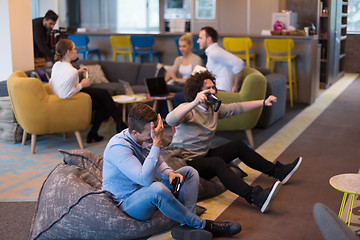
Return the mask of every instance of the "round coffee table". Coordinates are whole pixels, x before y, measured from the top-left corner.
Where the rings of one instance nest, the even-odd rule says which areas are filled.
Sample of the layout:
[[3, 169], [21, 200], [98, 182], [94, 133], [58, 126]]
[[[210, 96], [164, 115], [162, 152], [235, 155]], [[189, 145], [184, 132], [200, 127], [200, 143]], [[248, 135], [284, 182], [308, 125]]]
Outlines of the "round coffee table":
[[126, 111], [127, 107], [126, 105], [128, 104], [142, 102], [146, 100], [146, 96], [144, 95], [114, 95], [113, 98], [114, 102], [124, 105], [122, 109], [122, 115], [124, 124], [126, 121]]
[[347, 195], [350, 194], [350, 203], [345, 223], [347, 223], [350, 227], [350, 223], [353, 206], [356, 195], [360, 195], [360, 174], [357, 174], [349, 173], [347, 174], [342, 174], [334, 176], [329, 180], [330, 185], [336, 189], [344, 193], [338, 216], [341, 220], [347, 197]]

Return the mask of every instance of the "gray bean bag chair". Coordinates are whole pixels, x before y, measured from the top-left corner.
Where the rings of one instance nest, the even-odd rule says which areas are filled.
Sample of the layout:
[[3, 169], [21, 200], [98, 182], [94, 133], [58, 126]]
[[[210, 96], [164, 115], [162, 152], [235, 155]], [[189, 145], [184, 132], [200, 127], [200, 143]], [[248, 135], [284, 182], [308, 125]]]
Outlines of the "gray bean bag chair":
[[36, 211], [31, 229], [30, 239], [142, 239], [169, 230], [178, 224], [164, 216], [160, 211], [156, 211], [150, 220], [144, 221], [139, 221], [128, 216], [118, 208], [116, 206], [107, 192], [101, 190], [101, 183], [102, 156], [87, 151], [79, 150], [75, 150], [70, 152], [61, 151], [64, 156], [64, 164], [57, 165], [44, 182], [39, 195]]
[[[57, 165], [44, 182], [39, 195], [30, 235], [30, 239], [144, 239], [152, 235], [161, 233], [169, 230], [178, 224], [174, 221], [164, 216], [160, 211], [156, 211], [150, 220], [144, 221], [139, 221], [130, 217], [116, 206], [108, 192], [101, 190], [102, 180], [102, 167], [103, 159], [101, 155], [85, 150], [73, 150], [69, 151], [61, 150], [60, 151], [64, 157], [64, 163]], [[197, 206], [197, 214], [200, 215], [207, 209]], [[180, 162], [173, 161], [172, 165], [181, 166]], [[209, 193], [213, 194], [212, 189]]]

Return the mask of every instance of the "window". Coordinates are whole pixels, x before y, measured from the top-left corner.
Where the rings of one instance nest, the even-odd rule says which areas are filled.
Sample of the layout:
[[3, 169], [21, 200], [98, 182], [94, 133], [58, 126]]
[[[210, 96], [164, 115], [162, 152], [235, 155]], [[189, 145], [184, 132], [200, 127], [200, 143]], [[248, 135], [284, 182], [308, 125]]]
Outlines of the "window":
[[349, 0], [348, 5], [348, 9], [347, 28], [347, 32], [349, 33], [353, 33], [360, 34], [360, 0]]
[[159, 31], [159, 0], [131, 0], [133, 1], [125, 0], [118, 0], [117, 11], [117, 32], [150, 32]]
[[103, 30], [112, 32], [125, 33], [150, 32], [159, 32], [159, 0], [100, 0], [83, 0], [75, 1], [67, 0], [67, 11], [69, 15], [68, 28], [79, 28], [77, 27], [85, 28], [91, 31], [99, 31]]
[[31, 0], [31, 5], [32, 15], [32, 19], [38, 18], [39, 16], [38, 12], [39, 6], [37, 5], [39, 5], [37, 0]]

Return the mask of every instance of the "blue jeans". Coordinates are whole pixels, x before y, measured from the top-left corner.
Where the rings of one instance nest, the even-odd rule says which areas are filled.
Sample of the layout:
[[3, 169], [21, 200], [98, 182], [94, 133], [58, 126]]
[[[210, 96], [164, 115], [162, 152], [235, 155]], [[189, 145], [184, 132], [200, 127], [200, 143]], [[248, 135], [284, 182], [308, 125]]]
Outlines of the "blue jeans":
[[187, 225], [194, 228], [201, 229], [205, 228], [205, 220], [196, 215], [196, 205], [198, 194], [199, 180], [199, 176], [196, 170], [189, 166], [185, 166], [177, 170], [176, 172], [181, 174], [184, 178], [183, 182], [181, 186], [178, 199], [174, 197], [170, 190], [172, 187], [167, 180], [152, 183], [149, 187], [144, 187], [138, 190], [131, 195], [121, 204], [120, 208], [130, 216], [138, 220], [145, 220], [150, 219], [155, 210], [159, 209], [164, 215], [173, 220], [178, 222], [182, 225]]

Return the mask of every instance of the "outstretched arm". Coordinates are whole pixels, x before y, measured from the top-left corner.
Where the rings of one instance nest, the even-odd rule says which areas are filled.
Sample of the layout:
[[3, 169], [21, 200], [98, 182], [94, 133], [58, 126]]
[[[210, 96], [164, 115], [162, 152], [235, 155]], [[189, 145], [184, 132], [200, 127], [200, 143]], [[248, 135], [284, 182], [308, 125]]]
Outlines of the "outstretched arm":
[[244, 112], [248, 112], [259, 107], [264, 106], [272, 106], [273, 103], [276, 103], [277, 99], [275, 96], [271, 95], [266, 99], [262, 100], [258, 100], [243, 102], [241, 102], [242, 107], [243, 111]]
[[202, 103], [204, 103], [207, 99], [205, 93], [210, 91], [209, 88], [198, 93], [195, 99], [191, 102], [184, 104], [180, 105], [167, 115], [166, 120], [166, 121], [170, 126], [174, 126], [178, 124], [186, 115], [188, 113], [195, 107], [199, 104]]

